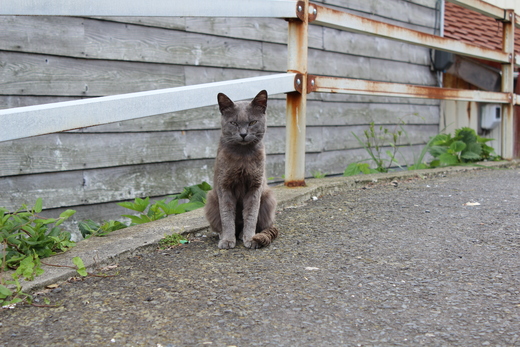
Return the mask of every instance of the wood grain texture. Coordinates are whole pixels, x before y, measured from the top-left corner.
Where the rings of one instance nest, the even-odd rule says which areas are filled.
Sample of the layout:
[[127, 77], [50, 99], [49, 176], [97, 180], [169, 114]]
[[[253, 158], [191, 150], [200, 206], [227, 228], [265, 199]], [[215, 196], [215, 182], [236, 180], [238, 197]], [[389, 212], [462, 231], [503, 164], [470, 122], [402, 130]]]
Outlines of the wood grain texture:
[[[288, 37], [287, 22], [283, 20], [272, 18], [204, 18], [192, 17], [186, 19], [186, 30], [190, 32], [202, 33], [222, 36], [227, 37], [239, 38], [257, 41], [283, 44], [287, 44]], [[322, 28], [318, 26], [309, 26], [309, 47], [323, 49], [323, 41]]]
[[97, 19], [107, 21], [119, 22], [124, 23], [129, 23], [139, 25], [154, 27], [186, 31], [186, 19], [189, 17], [90, 17]]
[[[330, 5], [341, 8], [359, 12], [363, 16], [397, 25], [406, 26], [407, 23], [417, 27], [415, 29], [423, 28], [427, 30], [435, 26], [435, 4], [433, 0], [428, 2], [422, 1], [418, 4], [410, 1], [394, 0], [387, 0], [383, 1], [377, 0], [325, 0], [323, 5]], [[429, 6], [422, 5], [427, 3]]]
[[125, 23], [70, 17], [0, 17], [0, 28], [7, 28], [0, 31], [0, 49], [6, 50], [92, 59], [115, 60], [171, 64], [180, 64], [231, 67], [257, 70], [262, 68], [261, 41], [241, 40], [229, 37], [225, 38], [218, 36]]
[[0, 95], [11, 95], [74, 96], [78, 97], [91, 96], [102, 96], [173, 87], [184, 85], [184, 70], [183, 66], [110, 61], [102, 60], [89, 60], [52, 56], [0, 51]]
[[[280, 19], [99, 17], [95, 18], [4, 16], [0, 18], [0, 108], [7, 108], [251, 77], [286, 71], [287, 66], [287, 22]], [[46, 209], [77, 208], [86, 216], [92, 211], [92, 218], [112, 219], [121, 212], [114, 202], [147, 196], [163, 196], [179, 192], [185, 186], [211, 180], [221, 118], [216, 107], [206, 107], [32, 138], [0, 143], [0, 206], [14, 208], [42, 197]], [[439, 129], [439, 102], [435, 100], [316, 93], [307, 95], [306, 177], [311, 177], [314, 171], [340, 175], [350, 162], [367, 159], [368, 155], [352, 134], [362, 135], [370, 122], [393, 129], [404, 119], [408, 140], [402, 139], [403, 161], [409, 161]], [[435, 86], [436, 78], [429, 70], [428, 50], [396, 42], [311, 25], [309, 29], [309, 73]], [[318, 2], [356, 14], [433, 34], [435, 23], [435, 0], [327, 0]], [[268, 111], [267, 157], [267, 175], [275, 181], [283, 181], [285, 142], [285, 95], [270, 95]]]
[[[0, 168], [0, 176], [6, 176], [112, 167], [213, 158], [216, 152], [220, 130], [192, 130], [188, 131], [121, 133], [62, 133], [0, 143], [0, 161], [5, 164]], [[362, 138], [363, 131], [369, 127], [365, 124], [360, 125], [344, 124], [324, 126], [322, 124], [307, 127], [306, 152], [318, 152], [361, 147], [352, 133]], [[405, 132], [409, 139], [401, 138], [403, 144], [420, 144], [437, 133], [438, 124], [427, 124], [411, 125], [391, 124], [384, 126], [393, 132], [401, 130]], [[285, 150], [285, 127], [270, 127], [266, 135], [266, 153], [271, 154], [283, 154]]]
[[[183, 187], [204, 181], [212, 182], [214, 159], [205, 159], [132, 166], [124, 166], [102, 169], [83, 170], [33, 175], [25, 175], [0, 178], [0, 205], [12, 209], [24, 203], [32, 204], [37, 196], [43, 199], [45, 209], [104, 203], [131, 199], [138, 197], [155, 196], [173, 194], [182, 191]], [[268, 161], [268, 172], [283, 170], [283, 156], [279, 155]]]
[[[322, 102], [315, 100], [310, 100], [307, 104], [307, 125], [312, 126], [368, 124], [373, 121], [379, 124], [396, 124], [401, 120], [411, 124], [438, 124], [439, 118], [439, 107], [434, 105], [355, 103], [329, 102]], [[218, 109], [214, 106], [155, 116], [149, 119], [145, 118], [85, 128], [75, 132], [135, 132], [158, 131], [193, 130], [220, 129], [220, 115]], [[283, 127], [285, 123], [285, 113], [286, 103], [284, 99], [270, 99], [268, 103], [267, 120], [269, 126]]]
[[391, 60], [405, 62], [413, 64], [426, 65], [430, 64], [429, 55], [429, 49], [421, 47], [365, 34], [347, 32], [329, 28], [323, 28], [323, 44], [326, 51], [342, 53], [360, 56], [368, 56], [385, 60]]

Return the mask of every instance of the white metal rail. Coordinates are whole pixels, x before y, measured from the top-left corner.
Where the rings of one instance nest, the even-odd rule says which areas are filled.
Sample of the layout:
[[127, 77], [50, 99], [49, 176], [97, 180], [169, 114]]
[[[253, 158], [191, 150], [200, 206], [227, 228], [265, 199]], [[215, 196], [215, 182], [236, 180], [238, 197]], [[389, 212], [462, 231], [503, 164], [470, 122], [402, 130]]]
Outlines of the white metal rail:
[[[8, 140], [143, 117], [215, 104], [215, 93], [226, 92], [235, 99], [244, 99], [252, 97], [261, 89], [267, 89], [270, 94], [288, 93], [286, 122], [287, 136], [285, 181], [287, 185], [304, 185], [305, 157], [305, 126], [306, 94], [313, 91], [423, 98], [496, 102], [504, 104], [504, 118], [502, 129], [504, 157], [511, 159], [513, 146], [513, 104], [520, 104], [520, 98], [513, 94], [513, 65], [520, 62], [520, 56], [514, 54], [514, 27], [520, 28], [520, 19], [513, 11], [502, 9], [480, 0], [446, 0], [504, 22], [504, 44], [501, 52], [380, 22], [311, 3], [307, 0], [227, 0], [223, 1], [207, 0], [152, 0], [137, 2], [94, 0], [3, 0], [0, 9], [0, 15], [126, 16], [192, 16], [215, 17], [272, 17], [289, 19], [288, 54], [288, 73], [192, 86], [112, 96], [85, 100], [0, 110], [0, 142]], [[308, 23], [326, 26], [342, 30], [359, 32], [487, 60], [502, 63], [502, 93], [497, 93], [428, 87], [382, 82], [374, 82], [335, 77], [309, 76], [307, 72]]]
[[282, 18], [294, 18], [296, 0], [227, 0], [223, 1], [209, 0], [195, 0], [189, 1], [167, 0], [125, 1], [109, 0], [45, 0], [2, 0], [0, 8], [0, 15], [37, 15], [60, 16], [138, 16], [142, 17], [153, 16], [171, 16], [180, 17], [184, 16], [199, 17], [259, 17]]
[[260, 90], [265, 89], [271, 94], [285, 93], [294, 91], [294, 74], [284, 73], [279, 74], [189, 86], [133, 93], [88, 99], [0, 110], [0, 121], [2, 125], [0, 136], [0, 141], [4, 141], [50, 133], [115, 122], [212, 105], [216, 104], [216, 95], [222, 91], [234, 99], [244, 99], [253, 98]]

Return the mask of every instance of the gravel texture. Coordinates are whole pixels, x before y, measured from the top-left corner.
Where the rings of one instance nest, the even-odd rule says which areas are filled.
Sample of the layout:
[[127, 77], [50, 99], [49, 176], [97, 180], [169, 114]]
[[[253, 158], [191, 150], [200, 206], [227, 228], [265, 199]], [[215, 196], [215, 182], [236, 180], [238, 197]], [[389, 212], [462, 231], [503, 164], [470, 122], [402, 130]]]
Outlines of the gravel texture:
[[276, 222], [282, 234], [270, 247], [258, 250], [245, 249], [241, 244], [233, 250], [218, 250], [215, 235], [199, 235], [191, 243], [166, 250], [150, 250], [120, 260], [117, 269], [104, 269], [105, 273], [118, 275], [108, 278], [90, 277], [79, 281], [67, 282], [36, 297], [62, 303], [58, 308], [39, 308], [24, 306], [0, 311], [0, 346], [321, 346], [520, 346], [520, 168], [494, 170], [482, 170], [443, 174], [428, 178], [410, 178], [394, 182], [374, 183], [362, 188], [309, 200], [303, 205], [285, 209], [278, 214]]

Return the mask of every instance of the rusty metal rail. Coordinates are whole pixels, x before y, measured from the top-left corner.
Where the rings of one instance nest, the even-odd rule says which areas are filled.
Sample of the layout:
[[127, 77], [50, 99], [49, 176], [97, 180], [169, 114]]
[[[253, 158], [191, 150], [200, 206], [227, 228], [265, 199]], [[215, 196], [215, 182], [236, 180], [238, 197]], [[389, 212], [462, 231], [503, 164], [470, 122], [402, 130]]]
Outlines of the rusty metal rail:
[[315, 24], [341, 30], [363, 33], [403, 42], [463, 55], [475, 58], [483, 59], [503, 63], [509, 63], [512, 57], [508, 53], [465, 43], [457, 40], [437, 36], [374, 20], [348, 13], [318, 5], [310, 5], [317, 10], [317, 14]]
[[309, 80], [314, 81], [311, 91], [316, 92], [337, 93], [394, 97], [415, 98], [421, 98], [445, 100], [466, 101], [473, 101], [477, 99], [482, 102], [508, 104], [513, 101], [513, 93], [508, 93], [494, 92], [454, 89], [450, 88], [443, 88], [384, 82], [369, 81], [356, 79], [321, 76], [309, 76]]

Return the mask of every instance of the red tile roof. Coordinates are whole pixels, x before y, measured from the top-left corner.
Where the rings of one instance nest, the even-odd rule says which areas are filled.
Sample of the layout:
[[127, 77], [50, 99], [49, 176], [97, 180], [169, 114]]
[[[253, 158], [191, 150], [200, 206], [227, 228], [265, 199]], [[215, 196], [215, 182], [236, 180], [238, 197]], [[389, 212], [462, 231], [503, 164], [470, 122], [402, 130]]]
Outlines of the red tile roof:
[[[461, 41], [493, 49], [502, 50], [502, 23], [484, 15], [464, 8], [449, 2], [445, 3], [444, 33], [445, 37], [461, 40]], [[515, 50], [517, 54], [520, 53], [520, 33], [517, 29], [515, 32]]]

